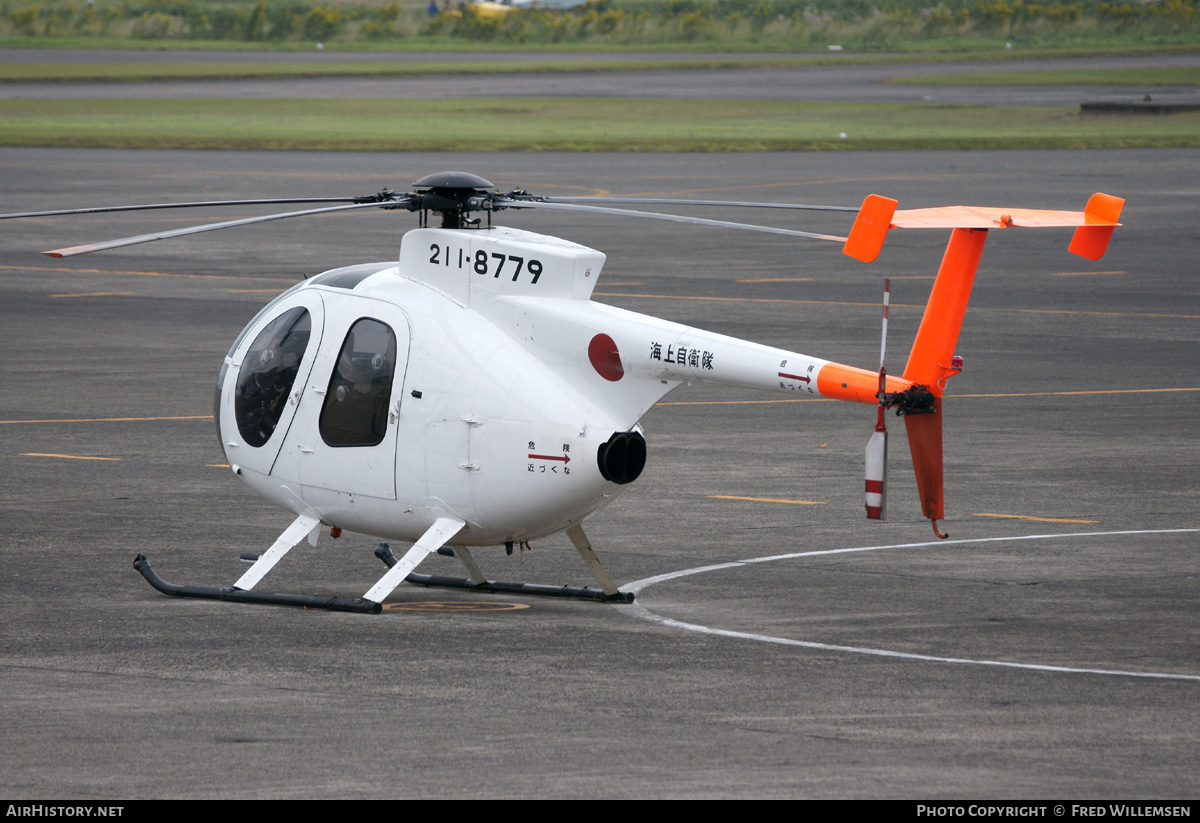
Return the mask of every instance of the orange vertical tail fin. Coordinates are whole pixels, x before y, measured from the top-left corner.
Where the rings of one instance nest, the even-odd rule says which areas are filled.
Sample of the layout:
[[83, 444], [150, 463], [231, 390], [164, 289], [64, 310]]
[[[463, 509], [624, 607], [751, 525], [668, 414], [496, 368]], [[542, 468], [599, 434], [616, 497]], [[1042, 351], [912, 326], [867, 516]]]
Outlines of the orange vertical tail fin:
[[944, 392], [946, 378], [958, 372], [951, 364], [973, 285], [974, 280], [988, 230], [957, 228], [953, 231], [936, 278], [908, 361], [903, 373], [905, 379], [924, 385], [936, 396], [940, 397]]
[[943, 465], [941, 398], [944, 392], [946, 378], [960, 371], [952, 361], [987, 233], [985, 229], [955, 228], [952, 234], [936, 278], [903, 376], [915, 384], [924, 386], [935, 398], [932, 413], [907, 415], [905, 420], [923, 514], [933, 522], [934, 531], [938, 532], [937, 521], [944, 518]]

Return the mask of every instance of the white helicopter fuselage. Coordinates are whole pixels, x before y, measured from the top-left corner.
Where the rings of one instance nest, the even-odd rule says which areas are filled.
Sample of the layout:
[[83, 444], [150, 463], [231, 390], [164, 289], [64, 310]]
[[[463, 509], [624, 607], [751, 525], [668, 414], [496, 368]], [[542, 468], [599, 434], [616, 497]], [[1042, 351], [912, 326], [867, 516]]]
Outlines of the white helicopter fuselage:
[[[581, 523], [641, 475], [648, 451], [638, 421], [657, 400], [681, 383], [706, 382], [868, 404], [876, 408], [876, 426], [864, 453], [864, 508], [869, 519], [885, 518], [888, 408], [904, 418], [922, 512], [939, 538], [944, 509], [941, 399], [948, 379], [963, 370], [955, 351], [985, 239], [994, 228], [1074, 226], [1069, 251], [1092, 261], [1103, 257], [1125, 201], [1095, 192], [1082, 212], [959, 206], [899, 210], [895, 199], [867, 195], [847, 237], [600, 205], [638, 203], [849, 211], [843, 207], [715, 201], [614, 198], [547, 198], [518, 189], [503, 195], [477, 174], [449, 171], [424, 176], [405, 194], [386, 189], [364, 196], [90, 207], [0, 215], [4, 219], [115, 211], [273, 203], [322, 203], [320, 207], [167, 230], [46, 251], [50, 257], [67, 257], [254, 223], [352, 210], [386, 209], [441, 215], [442, 229], [420, 228], [403, 236], [398, 262], [336, 268], [297, 285], [268, 304], [233, 343], [218, 377], [214, 413], [222, 448], [234, 472], [264, 497], [295, 513], [295, 519], [231, 588], [176, 586], [160, 579], [140, 554], [133, 565], [158, 591], [177, 596], [376, 613], [400, 583], [632, 603], [602, 566]], [[510, 209], [545, 209], [614, 214], [839, 242], [844, 254], [867, 263], [876, 259], [891, 228], [943, 228], [952, 231], [902, 377], [887, 375], [884, 364], [889, 288], [885, 280], [879, 370], [869, 371], [720, 335], [590, 301], [606, 257], [595, 250], [552, 237], [503, 228], [478, 229], [470, 214]], [[255, 585], [300, 541], [316, 544], [321, 526], [413, 542], [399, 559], [382, 543], [374, 552], [390, 569], [360, 599], [254, 592]], [[598, 590], [489, 581], [467, 546], [524, 543], [563, 530], [600, 585]], [[448, 546], [468, 574], [464, 579], [416, 574], [418, 564]]]
[[[596, 303], [589, 299], [606, 257], [598, 251], [552, 237], [506, 228], [478, 229], [417, 229], [402, 239], [399, 264], [379, 263], [332, 270], [295, 286], [264, 308], [238, 338], [225, 361], [217, 389], [216, 418], [223, 448], [233, 470], [258, 493], [297, 514], [316, 518], [327, 525], [394, 539], [416, 540], [439, 518], [453, 517], [467, 523], [450, 544], [487, 545], [535, 539], [573, 526], [617, 497], [642, 470], [646, 446], [637, 422], [656, 401], [681, 383], [703, 381], [813, 395], [823, 394], [874, 403], [875, 374]], [[854, 387], [826, 385], [853, 371]]]

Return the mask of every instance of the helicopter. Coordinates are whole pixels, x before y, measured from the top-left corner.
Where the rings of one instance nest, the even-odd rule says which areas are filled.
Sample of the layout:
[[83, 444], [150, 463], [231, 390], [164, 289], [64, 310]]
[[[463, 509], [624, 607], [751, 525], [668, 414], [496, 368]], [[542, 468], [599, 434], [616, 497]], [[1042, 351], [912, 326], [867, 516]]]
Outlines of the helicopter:
[[[633, 602], [602, 565], [583, 527], [585, 520], [629, 489], [647, 464], [647, 440], [639, 421], [660, 398], [683, 384], [707, 383], [856, 402], [876, 408], [876, 424], [865, 451], [864, 505], [868, 519], [886, 518], [887, 412], [892, 410], [905, 421], [922, 512], [938, 537], [944, 513], [941, 406], [948, 379], [963, 370], [955, 349], [988, 231], [1024, 227], [1074, 227], [1069, 251], [1093, 261], [1103, 257], [1125, 201], [1096, 192], [1081, 212], [955, 206], [900, 210], [897, 201], [872, 194], [858, 207], [648, 198], [540, 196], [518, 188], [505, 194], [479, 175], [448, 170], [420, 178], [407, 193], [387, 189], [365, 196], [212, 201], [81, 208], [0, 215], [1, 219], [157, 209], [306, 203], [320, 206], [50, 250], [47, 256], [67, 257], [226, 228], [325, 213], [377, 209], [416, 212], [419, 226], [402, 235], [398, 260], [334, 268], [299, 282], [266, 304], [235, 339], [221, 365], [213, 401], [217, 434], [231, 471], [257, 493], [296, 517], [232, 586], [222, 588], [168, 584], [139, 553], [133, 565], [154, 588], [168, 595], [376, 614], [400, 583], [622, 603]], [[497, 211], [549, 208], [762, 232], [839, 243], [844, 254], [868, 264], [876, 259], [891, 228], [950, 229], [950, 236], [906, 366], [898, 376], [885, 367], [888, 291], [885, 284], [880, 368], [860, 368], [706, 331], [592, 301], [606, 255], [568, 240], [492, 224]], [[254, 587], [291, 549], [326, 529], [334, 539], [346, 530], [413, 544], [398, 560], [385, 542], [375, 552], [389, 568], [361, 598], [264, 592]], [[576, 588], [488, 580], [470, 551], [471, 547], [514, 546], [564, 531], [600, 586]], [[630, 205], [672, 205], [832, 211], [854, 214], [846, 236], [632, 209]], [[466, 571], [463, 578], [419, 574], [415, 568], [434, 552], [455, 557]]]

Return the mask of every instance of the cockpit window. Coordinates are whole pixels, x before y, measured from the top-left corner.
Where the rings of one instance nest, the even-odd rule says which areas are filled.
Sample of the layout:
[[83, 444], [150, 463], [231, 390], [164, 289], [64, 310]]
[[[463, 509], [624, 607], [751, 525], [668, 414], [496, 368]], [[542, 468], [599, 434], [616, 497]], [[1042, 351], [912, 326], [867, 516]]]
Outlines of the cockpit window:
[[243, 439], [250, 446], [261, 447], [270, 439], [281, 417], [307, 348], [311, 332], [311, 319], [308, 311], [300, 307], [289, 310], [275, 319], [257, 336], [242, 362], [234, 405], [236, 423]]
[[383, 441], [387, 429], [389, 404], [396, 361], [397, 345], [395, 334], [390, 327], [378, 320], [363, 318], [353, 324], [343, 345], [328, 388], [321, 414], [319, 428], [325, 443], [331, 446], [373, 446]]
[[248, 325], [244, 327], [233, 343], [219, 371], [214, 398], [214, 418], [217, 422], [218, 441], [221, 439], [219, 417], [220, 399], [224, 384], [229, 362], [240, 347], [249, 330], [258, 324], [260, 319], [272, 312], [275, 306], [299, 289], [304, 287], [306, 283], [298, 283], [273, 299], [258, 312]]

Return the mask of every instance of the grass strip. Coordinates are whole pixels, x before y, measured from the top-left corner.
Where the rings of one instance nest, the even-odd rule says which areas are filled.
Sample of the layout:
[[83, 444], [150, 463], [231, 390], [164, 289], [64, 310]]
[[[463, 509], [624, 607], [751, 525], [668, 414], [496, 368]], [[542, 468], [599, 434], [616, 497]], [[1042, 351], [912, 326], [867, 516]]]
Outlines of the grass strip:
[[885, 83], [901, 85], [972, 86], [1119, 86], [1148, 87], [1175, 86], [1200, 86], [1200, 67], [1180, 67], [1174, 68], [1111, 69], [1050, 71], [958, 73], [888, 78]]
[[0, 100], [0, 145], [57, 147], [365, 151], [541, 151], [732, 152], [828, 150], [1200, 147], [1200, 111], [1165, 116], [1080, 114], [1076, 107], [1030, 107], [1002, 108], [963, 106], [615, 99], [532, 99], [486, 100]]

